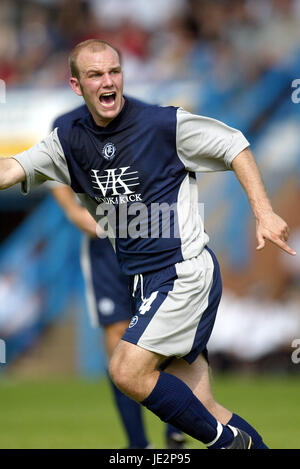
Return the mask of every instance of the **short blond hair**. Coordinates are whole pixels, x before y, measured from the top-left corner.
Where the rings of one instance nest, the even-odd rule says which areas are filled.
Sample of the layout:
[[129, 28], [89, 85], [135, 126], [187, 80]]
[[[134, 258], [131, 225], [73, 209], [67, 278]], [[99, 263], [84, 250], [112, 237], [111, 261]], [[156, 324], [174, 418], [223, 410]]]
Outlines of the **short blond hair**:
[[90, 39], [79, 43], [74, 47], [69, 56], [69, 66], [70, 72], [72, 77], [75, 77], [79, 79], [80, 75], [77, 65], [77, 58], [81, 50], [86, 48], [93, 52], [98, 52], [103, 50], [108, 47], [115, 51], [121, 64], [121, 55], [119, 50], [108, 42], [104, 40], [96, 39]]

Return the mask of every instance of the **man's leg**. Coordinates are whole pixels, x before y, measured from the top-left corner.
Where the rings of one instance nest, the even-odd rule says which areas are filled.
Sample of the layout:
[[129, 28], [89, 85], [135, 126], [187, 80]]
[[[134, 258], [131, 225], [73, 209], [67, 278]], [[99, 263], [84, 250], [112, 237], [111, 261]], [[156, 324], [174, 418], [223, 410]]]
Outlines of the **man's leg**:
[[167, 357], [182, 356], [191, 364], [205, 347], [212, 331], [222, 291], [222, 287], [219, 266], [213, 253], [206, 249], [198, 257], [187, 260], [156, 272], [151, 272], [134, 277], [131, 288], [134, 304], [135, 316], [113, 354], [110, 364], [110, 375], [117, 386], [130, 397], [141, 403], [164, 421], [173, 425], [189, 435], [201, 441], [210, 448], [247, 449], [251, 447], [251, 438], [246, 432], [231, 426], [224, 425], [213, 416], [196, 396], [188, 385], [174, 374], [159, 370], [159, 366], [165, 365]]
[[[149, 444], [145, 431], [140, 404], [131, 399], [117, 388], [109, 376], [109, 381], [112, 389], [116, 405], [128, 439], [128, 444], [129, 448], [146, 448]], [[129, 321], [121, 321], [105, 327], [104, 330], [106, 349], [108, 360], [110, 360], [113, 352], [129, 324]]]
[[[129, 447], [137, 447], [144, 448], [150, 445], [146, 436], [142, 416], [141, 405], [127, 396], [117, 388], [108, 375], [113, 392], [116, 404], [129, 440]], [[128, 321], [121, 321], [104, 327], [106, 349], [108, 360], [110, 360], [114, 350], [121, 339], [129, 323]], [[170, 424], [166, 424], [166, 444], [169, 449], [178, 449], [184, 447], [184, 437], [181, 431]]]
[[175, 375], [157, 370], [160, 364], [164, 361], [165, 357], [125, 341], [121, 340], [114, 352], [110, 364], [110, 375], [117, 386], [130, 397], [141, 403], [163, 420], [172, 424], [186, 433], [213, 448], [229, 447], [234, 439], [235, 435], [233, 430], [217, 421], [194, 394], [189, 386]]
[[[103, 327], [106, 345], [106, 352], [109, 360], [117, 344], [122, 337], [129, 324], [131, 307], [128, 289], [128, 278], [121, 273], [116, 257], [110, 242], [108, 239], [91, 239], [86, 237], [83, 242], [81, 256], [81, 264], [86, 286], [87, 302], [89, 314], [94, 327]], [[130, 447], [144, 447], [148, 446], [148, 442], [143, 425], [140, 405], [131, 400], [118, 389], [111, 380], [110, 380], [116, 403], [120, 416], [128, 437]], [[167, 445], [171, 444], [179, 446], [177, 441], [172, 441], [170, 434], [176, 432], [177, 438], [179, 431], [168, 425], [168, 436]], [[111, 314], [103, 310], [105, 305], [109, 307], [113, 306]]]
[[202, 354], [191, 364], [188, 364], [184, 359], [174, 359], [166, 369], [165, 371], [176, 376], [185, 382], [190, 387], [193, 392], [215, 418], [224, 425], [231, 425], [247, 432], [252, 437], [253, 445], [252, 449], [268, 449], [258, 432], [247, 422], [242, 418], [236, 414], [233, 413], [215, 401], [211, 388], [209, 373], [210, 372], [208, 363]]
[[192, 364], [187, 363], [184, 359], [174, 359], [171, 363], [165, 370], [167, 372], [177, 377], [186, 383], [191, 389], [196, 396], [214, 416], [217, 420], [226, 425], [232, 417], [232, 412], [215, 401], [211, 388], [209, 372], [209, 367], [207, 361], [201, 353]]

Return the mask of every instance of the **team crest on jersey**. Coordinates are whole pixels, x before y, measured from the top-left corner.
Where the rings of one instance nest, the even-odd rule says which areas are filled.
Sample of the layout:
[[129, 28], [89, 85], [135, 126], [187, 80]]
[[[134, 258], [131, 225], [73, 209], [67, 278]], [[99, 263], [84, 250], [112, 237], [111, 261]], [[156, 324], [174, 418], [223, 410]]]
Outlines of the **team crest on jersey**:
[[103, 155], [105, 159], [110, 160], [114, 157], [116, 152], [116, 148], [114, 144], [110, 142], [108, 143], [106, 143], [102, 150], [102, 155]]

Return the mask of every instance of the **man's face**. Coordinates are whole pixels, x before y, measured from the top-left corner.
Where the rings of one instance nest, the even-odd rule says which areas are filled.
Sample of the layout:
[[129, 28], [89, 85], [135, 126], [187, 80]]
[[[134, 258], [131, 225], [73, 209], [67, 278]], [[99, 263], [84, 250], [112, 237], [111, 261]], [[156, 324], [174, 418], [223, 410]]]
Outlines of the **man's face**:
[[70, 78], [70, 84], [75, 93], [83, 97], [97, 125], [102, 126], [108, 125], [120, 112], [124, 104], [123, 91], [123, 76], [121, 67], [117, 53], [109, 47], [105, 47], [104, 49], [98, 52], [92, 52], [88, 49], [84, 49], [80, 51], [77, 57], [77, 66], [79, 73], [79, 79], [74, 77]]

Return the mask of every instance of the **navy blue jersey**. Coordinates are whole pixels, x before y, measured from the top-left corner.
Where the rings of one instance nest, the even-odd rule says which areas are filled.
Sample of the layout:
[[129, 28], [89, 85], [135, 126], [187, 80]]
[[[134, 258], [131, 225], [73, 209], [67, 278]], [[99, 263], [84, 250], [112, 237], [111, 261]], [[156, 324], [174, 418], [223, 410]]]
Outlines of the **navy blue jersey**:
[[[125, 237], [119, 237], [120, 226], [116, 225], [116, 250], [122, 268], [129, 274], [136, 272], [138, 263], [142, 261], [143, 271], [156, 270], [163, 266], [182, 261], [180, 237], [174, 238], [174, 224], [170, 228], [170, 238], [151, 238], [151, 216], [150, 209], [152, 203], [166, 203], [170, 206], [176, 204], [180, 186], [186, 175], [184, 165], [177, 156], [176, 147], [176, 115], [177, 109], [173, 107], [162, 108], [127, 99], [124, 106], [118, 117], [104, 129], [95, 124], [90, 114], [86, 114], [84, 109], [59, 122], [58, 135], [66, 157], [71, 178], [71, 187], [78, 194], [86, 193], [99, 204], [112, 205], [113, 214], [118, 220], [120, 206], [125, 204], [127, 213], [130, 205], [140, 202], [148, 208], [147, 225], [142, 227], [145, 237], [132, 238], [125, 232]], [[128, 225], [135, 217], [136, 213], [128, 216]], [[105, 154], [109, 144], [111, 149], [111, 154]]]
[[156, 270], [196, 256], [202, 251], [208, 241], [198, 210], [197, 186], [194, 171], [216, 171], [230, 169], [232, 160], [249, 144], [240, 132], [212, 119], [193, 115], [180, 108], [152, 105], [126, 97], [124, 107], [118, 116], [105, 127], [97, 126], [85, 105], [57, 120], [54, 132], [30, 150], [15, 157], [26, 170], [26, 191], [35, 183], [50, 179], [69, 184], [97, 220], [103, 216], [108, 217], [115, 239], [115, 248], [123, 272], [128, 275]]

